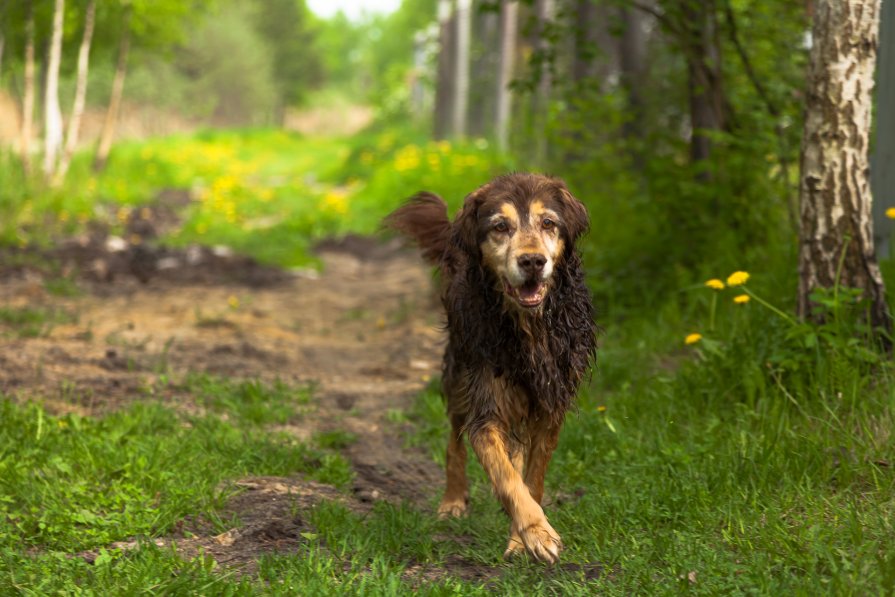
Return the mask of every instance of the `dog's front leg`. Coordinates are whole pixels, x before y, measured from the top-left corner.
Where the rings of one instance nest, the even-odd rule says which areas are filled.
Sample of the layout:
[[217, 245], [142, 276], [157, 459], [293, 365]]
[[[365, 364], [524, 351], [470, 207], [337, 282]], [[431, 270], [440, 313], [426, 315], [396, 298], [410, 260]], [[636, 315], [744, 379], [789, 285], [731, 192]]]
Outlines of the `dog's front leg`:
[[562, 545], [558, 535], [548, 522], [540, 505], [534, 500], [521, 475], [515, 468], [509, 457], [508, 448], [504, 433], [494, 425], [487, 425], [482, 428], [470, 433], [470, 442], [480, 462], [491, 480], [495, 493], [512, 519], [513, 528], [530, 554], [537, 559], [552, 564], [558, 560]]
[[446, 458], [446, 488], [444, 496], [438, 510], [439, 518], [458, 517], [466, 514], [468, 507], [468, 484], [466, 474], [466, 449], [463, 439], [463, 427], [464, 417], [457, 415], [451, 415], [451, 431], [448, 444]]
[[[550, 419], [544, 418], [531, 424], [527, 453], [525, 457], [524, 480], [531, 496], [540, 506], [543, 500], [545, 475], [550, 460], [557, 445], [561, 426]], [[515, 525], [511, 524], [509, 541], [504, 557], [510, 557], [523, 552], [525, 547]], [[521, 473], [521, 468], [514, 460], [514, 467]], [[520, 462], [523, 457], [519, 456]]]

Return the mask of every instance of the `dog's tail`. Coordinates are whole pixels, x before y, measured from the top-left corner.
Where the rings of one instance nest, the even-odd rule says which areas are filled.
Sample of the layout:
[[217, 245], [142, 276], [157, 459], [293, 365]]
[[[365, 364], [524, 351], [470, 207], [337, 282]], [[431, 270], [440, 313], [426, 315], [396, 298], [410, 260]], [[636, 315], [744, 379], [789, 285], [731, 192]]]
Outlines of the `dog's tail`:
[[425, 259], [435, 265], [441, 265], [444, 255], [449, 243], [451, 223], [448, 218], [447, 206], [442, 198], [434, 194], [426, 192], [421, 192], [411, 198], [403, 205], [387, 216], [384, 220], [384, 225], [405, 235], [416, 242], [419, 246]]

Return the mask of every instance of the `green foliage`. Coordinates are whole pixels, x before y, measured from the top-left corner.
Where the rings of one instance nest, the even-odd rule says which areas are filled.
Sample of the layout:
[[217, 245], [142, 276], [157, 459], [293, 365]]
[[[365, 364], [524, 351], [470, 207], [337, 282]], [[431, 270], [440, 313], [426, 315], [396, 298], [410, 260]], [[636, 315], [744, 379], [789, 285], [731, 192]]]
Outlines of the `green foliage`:
[[284, 94], [274, 76], [278, 62], [272, 60], [274, 54], [264, 31], [258, 31], [245, 25], [251, 18], [253, 8], [243, 3], [231, 2], [224, 5], [218, 14], [205, 20], [193, 33], [178, 53], [177, 66], [180, 71], [190, 75], [190, 109], [217, 122], [226, 122], [232, 124], [263, 124], [273, 121], [274, 110]]
[[321, 80], [321, 56], [316, 52], [315, 37], [316, 31], [311, 25], [311, 15], [305, 5], [304, 0], [265, 0], [261, 2], [255, 2], [252, 16], [256, 24], [258, 35], [267, 42], [272, 53], [272, 68], [281, 101], [287, 105], [297, 105], [304, 99], [309, 89], [318, 85]]

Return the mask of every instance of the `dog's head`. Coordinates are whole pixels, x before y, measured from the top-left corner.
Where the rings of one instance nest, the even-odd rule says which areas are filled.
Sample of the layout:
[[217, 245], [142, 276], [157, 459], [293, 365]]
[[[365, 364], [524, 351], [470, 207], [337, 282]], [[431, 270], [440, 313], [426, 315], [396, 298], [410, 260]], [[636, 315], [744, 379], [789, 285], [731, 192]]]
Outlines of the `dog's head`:
[[525, 310], [534, 310], [540, 307], [554, 285], [554, 274], [557, 268], [562, 266], [568, 252], [572, 251], [576, 240], [588, 227], [587, 211], [581, 202], [571, 195], [564, 183], [559, 179], [533, 174], [511, 174], [497, 179], [471, 193], [466, 199], [454, 227], [454, 242], [495, 276], [497, 286], [509, 304]]

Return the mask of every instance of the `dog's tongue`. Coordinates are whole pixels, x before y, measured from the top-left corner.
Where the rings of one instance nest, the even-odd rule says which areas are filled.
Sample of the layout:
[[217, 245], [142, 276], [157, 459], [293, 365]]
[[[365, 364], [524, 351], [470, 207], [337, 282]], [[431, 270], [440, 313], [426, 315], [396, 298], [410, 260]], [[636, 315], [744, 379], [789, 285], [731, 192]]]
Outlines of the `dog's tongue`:
[[518, 296], [522, 299], [526, 299], [530, 300], [537, 297], [541, 288], [541, 283], [537, 281], [528, 281], [518, 288]]

